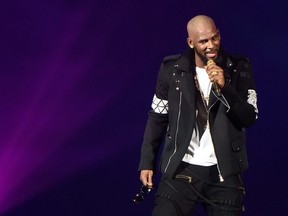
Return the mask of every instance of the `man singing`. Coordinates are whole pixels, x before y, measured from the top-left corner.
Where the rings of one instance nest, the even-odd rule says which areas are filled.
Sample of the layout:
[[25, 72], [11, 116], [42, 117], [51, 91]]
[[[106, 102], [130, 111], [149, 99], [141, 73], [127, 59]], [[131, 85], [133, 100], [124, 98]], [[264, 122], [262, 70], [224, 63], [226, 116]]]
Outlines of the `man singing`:
[[157, 190], [154, 209], [151, 215], [155, 216], [191, 216], [196, 203], [201, 203], [209, 216], [238, 216], [242, 214], [243, 208], [243, 199], [245, 192], [241, 177], [242, 172], [246, 170], [248, 164], [245, 139], [245, 129], [253, 124], [257, 118], [258, 113], [257, 104], [257, 98], [250, 61], [244, 57], [235, 56], [225, 53], [222, 46], [220, 33], [212, 19], [204, 14], [192, 18], [187, 25], [188, 37], [187, 41], [188, 47], [184, 54], [165, 57], [160, 68], [155, 92], [145, 131], [141, 152], [141, 158], [139, 167], [141, 180], [144, 186], [153, 187], [153, 175], [155, 171], [157, 155], [164, 137], [165, 141], [161, 158], [161, 168], [162, 176]]

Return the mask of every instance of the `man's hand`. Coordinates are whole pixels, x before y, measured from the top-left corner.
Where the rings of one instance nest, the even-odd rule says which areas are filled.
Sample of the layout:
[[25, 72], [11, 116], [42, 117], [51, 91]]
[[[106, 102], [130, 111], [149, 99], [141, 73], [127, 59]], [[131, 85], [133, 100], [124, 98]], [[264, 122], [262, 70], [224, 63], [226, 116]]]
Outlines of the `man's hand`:
[[225, 85], [225, 81], [223, 69], [221, 67], [217, 66], [215, 62], [211, 61], [212, 62], [205, 67], [205, 68], [208, 74], [210, 80], [213, 82], [217, 83], [217, 85], [221, 88]]
[[151, 187], [152, 189], [153, 185], [152, 179], [153, 175], [153, 170], [141, 170], [140, 175], [140, 179], [143, 185], [146, 186]]

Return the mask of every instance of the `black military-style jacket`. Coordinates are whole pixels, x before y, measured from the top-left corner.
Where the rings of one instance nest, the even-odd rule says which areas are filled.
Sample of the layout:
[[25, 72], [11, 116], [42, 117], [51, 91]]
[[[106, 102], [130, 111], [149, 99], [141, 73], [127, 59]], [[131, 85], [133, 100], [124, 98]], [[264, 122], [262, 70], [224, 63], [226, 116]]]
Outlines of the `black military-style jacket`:
[[[189, 48], [183, 55], [175, 55], [164, 58], [159, 71], [155, 94], [153, 99], [152, 108], [149, 114], [144, 135], [144, 139], [141, 150], [141, 157], [139, 166], [139, 170], [143, 170], [147, 169], [156, 170], [156, 161], [163, 138], [165, 137], [165, 142], [161, 158], [161, 172], [173, 176], [176, 170], [188, 148], [196, 122], [196, 89], [194, 77], [195, 75], [195, 58], [194, 50]], [[221, 96], [215, 94], [214, 89], [211, 90], [208, 107], [209, 113], [208, 113], [211, 135], [218, 163], [218, 168], [221, 175], [224, 179], [228, 176], [234, 174], [238, 174], [244, 171], [248, 166], [245, 137], [245, 129], [254, 123], [257, 118], [258, 113], [257, 104], [257, 98], [251, 66], [249, 60], [246, 58], [228, 55], [221, 51], [217, 63], [224, 71], [225, 81], [225, 85], [221, 90]]]

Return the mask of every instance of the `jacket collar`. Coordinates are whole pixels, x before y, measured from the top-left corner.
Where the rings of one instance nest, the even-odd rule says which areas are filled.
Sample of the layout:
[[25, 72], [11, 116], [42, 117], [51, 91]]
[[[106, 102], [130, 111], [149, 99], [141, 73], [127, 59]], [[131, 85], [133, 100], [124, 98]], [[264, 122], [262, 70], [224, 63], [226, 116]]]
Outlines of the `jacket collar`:
[[[177, 60], [174, 65], [176, 67], [180, 70], [187, 73], [191, 72], [191, 68], [193, 72], [194, 70], [192, 69], [196, 66], [195, 59], [195, 53], [194, 49], [188, 48], [187, 49]], [[228, 68], [233, 66], [233, 64], [230, 58], [225, 53], [222, 47], [220, 47], [219, 54], [219, 56], [216, 61], [216, 64], [223, 68]]]
[[[196, 67], [195, 60], [195, 53], [194, 49], [188, 48], [183, 54], [179, 56], [174, 65], [177, 69], [178, 70], [188, 73], [195, 73], [195, 65]], [[215, 62], [218, 65], [224, 70], [224, 75], [226, 79], [230, 76], [228, 71], [232, 68], [233, 64], [232, 60], [230, 58], [224, 51], [222, 47], [220, 47], [219, 54], [219, 56]], [[208, 107], [210, 108], [211, 107], [215, 104], [218, 99], [215, 94], [211, 93], [210, 95]], [[214, 91], [214, 89], [211, 90]]]
[[188, 48], [187, 49], [177, 60], [174, 65], [174, 67], [176, 67], [180, 70], [187, 73], [191, 72], [191, 67], [194, 66], [195, 68], [195, 58], [194, 49]]

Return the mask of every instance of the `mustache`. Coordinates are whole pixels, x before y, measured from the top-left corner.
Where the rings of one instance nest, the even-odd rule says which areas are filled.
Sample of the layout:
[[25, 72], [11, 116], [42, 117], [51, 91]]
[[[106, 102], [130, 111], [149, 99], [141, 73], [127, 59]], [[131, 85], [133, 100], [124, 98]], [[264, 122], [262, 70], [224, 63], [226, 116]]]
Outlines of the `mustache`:
[[213, 49], [207, 49], [205, 52], [205, 54], [209, 54], [214, 52], [218, 52], [220, 50], [217, 48]]

